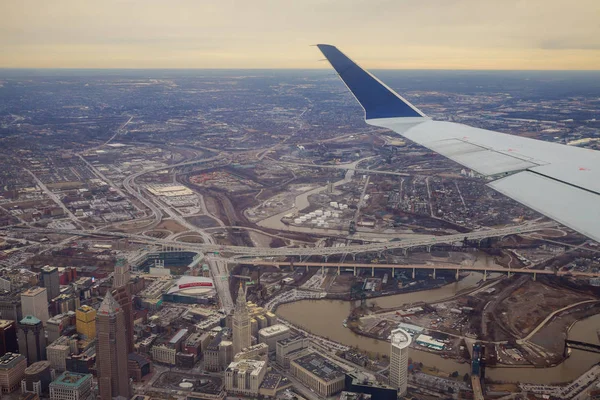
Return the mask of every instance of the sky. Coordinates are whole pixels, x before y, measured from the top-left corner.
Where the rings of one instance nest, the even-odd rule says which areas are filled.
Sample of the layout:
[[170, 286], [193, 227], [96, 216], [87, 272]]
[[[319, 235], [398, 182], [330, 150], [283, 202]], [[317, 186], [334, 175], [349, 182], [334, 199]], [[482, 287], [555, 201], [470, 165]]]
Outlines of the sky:
[[320, 43], [334, 44], [364, 67], [378, 69], [600, 69], [600, 0], [208, 0], [0, 0], [0, 68], [328, 68], [318, 50], [310, 45]]

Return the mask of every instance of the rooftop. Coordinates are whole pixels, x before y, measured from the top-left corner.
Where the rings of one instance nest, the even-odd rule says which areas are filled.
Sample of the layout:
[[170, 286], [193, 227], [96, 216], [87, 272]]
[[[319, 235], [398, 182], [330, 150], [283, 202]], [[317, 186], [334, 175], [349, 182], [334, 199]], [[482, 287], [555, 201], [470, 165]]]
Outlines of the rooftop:
[[316, 376], [326, 381], [331, 381], [340, 377], [344, 377], [346, 372], [341, 366], [316, 352], [313, 352], [303, 356], [292, 360], [291, 362], [296, 364], [309, 371]]
[[91, 380], [92, 374], [85, 374], [70, 372], [63, 372], [58, 378], [51, 383], [51, 385], [58, 385], [72, 387], [78, 387], [87, 380]]
[[11, 325], [15, 322], [11, 320], [0, 320], [0, 329], [5, 329]]
[[26, 315], [20, 322], [20, 324], [27, 325], [36, 325], [41, 323], [41, 321], [37, 318], [36, 317], [31, 315]]
[[391, 332], [391, 342], [392, 346], [395, 346], [402, 349], [407, 347], [410, 345], [411, 341], [411, 337], [409, 333], [402, 329], [396, 329]]
[[175, 344], [181, 340], [188, 332], [188, 329], [180, 329], [169, 341], [170, 344]]
[[22, 355], [15, 353], [7, 353], [0, 357], [0, 369], [10, 369], [14, 367], [15, 365], [23, 360], [27, 359]]
[[41, 294], [46, 292], [46, 288], [38, 287], [33, 287], [24, 292], [21, 293], [21, 296], [25, 296], [34, 297]]
[[264, 328], [259, 331], [259, 335], [260, 335], [268, 337], [278, 335], [285, 332], [289, 332], [290, 330], [288, 327], [282, 324], [278, 324], [268, 327]]
[[229, 364], [227, 371], [234, 370], [245, 372], [249, 372], [252, 374], [257, 375], [260, 370], [266, 366], [266, 361], [246, 360], [242, 360], [240, 361], [236, 361]]

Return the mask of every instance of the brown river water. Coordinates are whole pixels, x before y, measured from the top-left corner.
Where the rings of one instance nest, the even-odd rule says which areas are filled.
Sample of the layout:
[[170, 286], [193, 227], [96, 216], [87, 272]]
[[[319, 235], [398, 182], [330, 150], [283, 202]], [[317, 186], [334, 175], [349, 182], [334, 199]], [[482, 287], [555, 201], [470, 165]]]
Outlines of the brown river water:
[[[355, 334], [349, 329], [343, 327], [343, 321], [350, 313], [350, 303], [342, 300], [303, 300], [296, 302], [280, 305], [277, 310], [277, 314], [284, 319], [303, 328], [312, 333], [349, 346], [356, 346], [362, 350], [384, 354], [389, 354], [389, 343]], [[524, 382], [545, 384], [572, 381], [596, 363], [600, 362], [600, 354], [589, 353], [578, 350], [572, 350], [569, 358], [557, 366], [548, 368], [536, 368], [532, 367], [522, 368], [488, 368], [485, 373], [490, 379], [509, 382]], [[473, 273], [459, 282], [447, 285], [437, 289], [381, 297], [371, 300], [381, 307], [399, 307], [403, 305], [422, 301], [432, 302], [451, 297], [461, 290], [475, 287], [482, 277], [480, 273]], [[435, 354], [411, 348], [409, 357], [428, 366], [436, 366], [441, 370], [449, 372], [458, 371], [462, 374], [469, 372], [469, 365], [459, 363], [451, 359], [445, 359]], [[600, 313], [574, 324], [569, 332], [569, 339], [600, 344], [596, 332], [600, 327]]]

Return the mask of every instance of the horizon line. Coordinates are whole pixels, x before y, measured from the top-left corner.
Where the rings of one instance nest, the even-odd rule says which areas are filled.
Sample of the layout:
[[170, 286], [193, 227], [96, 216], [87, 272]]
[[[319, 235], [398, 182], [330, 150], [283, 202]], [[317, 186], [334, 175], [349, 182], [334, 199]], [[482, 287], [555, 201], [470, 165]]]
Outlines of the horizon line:
[[[132, 71], [139, 70], [177, 70], [181, 71], [192, 70], [225, 70], [229, 71], [242, 70], [302, 70], [325, 71], [331, 71], [331, 68], [291, 67], [249, 67], [245, 68], [239, 67], [4, 67], [0, 66], [0, 71], [13, 70], [11, 71], [38, 70], [42, 71], [61, 70], [65, 71], [72, 70], [107, 70], [105, 71], [126, 70]], [[472, 69], [468, 68], [369, 68], [370, 70], [389, 71], [481, 71], [524, 72], [600, 72], [600, 68], [594, 69], [505, 69], [483, 68]]]

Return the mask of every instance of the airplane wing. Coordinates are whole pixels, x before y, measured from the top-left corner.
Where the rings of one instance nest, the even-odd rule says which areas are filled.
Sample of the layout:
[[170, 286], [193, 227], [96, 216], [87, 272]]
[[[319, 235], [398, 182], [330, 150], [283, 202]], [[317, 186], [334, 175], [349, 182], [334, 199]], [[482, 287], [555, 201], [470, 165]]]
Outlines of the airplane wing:
[[359, 66], [334, 46], [319, 43], [318, 47], [365, 111], [365, 119], [368, 124], [389, 129], [480, 174], [493, 179], [487, 186], [595, 240], [600, 242], [600, 152], [476, 128], [457, 123], [434, 121], [371, 74]]

